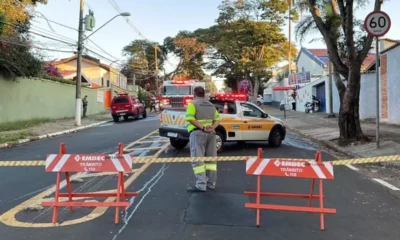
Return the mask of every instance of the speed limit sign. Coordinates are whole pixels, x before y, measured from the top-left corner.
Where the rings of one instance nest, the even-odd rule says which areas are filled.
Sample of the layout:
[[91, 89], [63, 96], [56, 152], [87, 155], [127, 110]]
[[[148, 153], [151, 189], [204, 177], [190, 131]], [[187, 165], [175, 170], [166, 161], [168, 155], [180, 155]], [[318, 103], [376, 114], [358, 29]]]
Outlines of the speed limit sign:
[[391, 21], [389, 16], [385, 12], [379, 11], [374, 11], [367, 15], [364, 22], [364, 27], [370, 36], [379, 37], [385, 35], [389, 30], [391, 25]]

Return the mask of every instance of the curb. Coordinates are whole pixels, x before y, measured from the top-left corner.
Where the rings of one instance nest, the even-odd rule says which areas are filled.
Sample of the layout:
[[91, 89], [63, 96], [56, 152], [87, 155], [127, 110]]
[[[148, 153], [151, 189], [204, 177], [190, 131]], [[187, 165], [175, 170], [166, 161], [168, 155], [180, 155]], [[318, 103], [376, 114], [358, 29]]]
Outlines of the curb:
[[16, 141], [0, 144], [0, 149], [6, 148], [10, 148], [21, 144], [34, 141], [48, 138], [58, 136], [65, 134], [72, 133], [82, 130], [100, 125], [105, 123], [112, 122], [110, 121], [101, 121], [103, 122], [99, 122], [88, 125], [75, 128], [57, 132], [43, 135], [38, 136], [34, 136], [27, 139], [21, 139]]
[[316, 138], [311, 135], [304, 133], [298, 130], [293, 128], [286, 125], [287, 128], [298, 135], [307, 138], [316, 143], [325, 147], [341, 154], [348, 158], [360, 158], [363, 157], [356, 154], [353, 154], [343, 150], [338, 146], [328, 141], [322, 140]]

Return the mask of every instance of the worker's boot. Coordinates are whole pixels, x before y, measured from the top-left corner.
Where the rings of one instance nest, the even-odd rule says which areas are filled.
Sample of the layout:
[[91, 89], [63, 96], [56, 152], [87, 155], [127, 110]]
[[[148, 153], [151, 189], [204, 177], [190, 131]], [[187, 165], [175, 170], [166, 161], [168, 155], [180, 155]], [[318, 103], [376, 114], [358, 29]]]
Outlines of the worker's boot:
[[206, 190], [202, 190], [198, 188], [195, 186], [190, 186], [192, 187], [188, 187], [187, 190], [189, 192], [206, 192]]

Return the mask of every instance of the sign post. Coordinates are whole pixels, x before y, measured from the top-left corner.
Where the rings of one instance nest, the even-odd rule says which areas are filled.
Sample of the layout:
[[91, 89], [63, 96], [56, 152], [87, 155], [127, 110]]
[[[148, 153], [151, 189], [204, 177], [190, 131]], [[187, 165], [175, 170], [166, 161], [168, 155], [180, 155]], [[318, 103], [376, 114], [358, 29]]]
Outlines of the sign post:
[[364, 27], [368, 34], [369, 35], [375, 37], [375, 41], [376, 45], [375, 47], [376, 53], [376, 59], [375, 63], [376, 69], [376, 147], [379, 148], [379, 143], [380, 139], [379, 134], [380, 130], [379, 129], [380, 125], [379, 124], [380, 115], [379, 98], [379, 76], [380, 62], [379, 41], [379, 37], [385, 35], [389, 30], [391, 26], [391, 21], [389, 15], [382, 11], [374, 11], [366, 16], [364, 23]]

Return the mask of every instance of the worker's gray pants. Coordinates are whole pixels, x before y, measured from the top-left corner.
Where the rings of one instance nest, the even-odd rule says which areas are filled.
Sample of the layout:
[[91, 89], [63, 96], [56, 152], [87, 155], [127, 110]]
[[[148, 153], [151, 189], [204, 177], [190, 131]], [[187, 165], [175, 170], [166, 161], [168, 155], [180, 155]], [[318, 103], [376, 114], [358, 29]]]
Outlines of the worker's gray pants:
[[87, 109], [87, 105], [83, 105], [83, 117], [86, 117]]
[[[212, 157], [217, 156], [216, 143], [216, 137], [215, 133], [209, 133], [197, 130], [190, 133], [190, 149], [191, 157], [205, 157], [209, 156]], [[205, 161], [207, 162], [199, 161], [193, 161], [192, 164], [193, 170], [196, 177], [196, 187], [202, 190], [206, 190], [207, 187], [214, 189], [216, 184], [217, 174], [217, 165], [216, 161]]]

